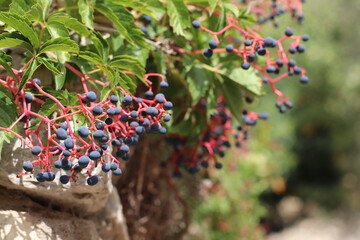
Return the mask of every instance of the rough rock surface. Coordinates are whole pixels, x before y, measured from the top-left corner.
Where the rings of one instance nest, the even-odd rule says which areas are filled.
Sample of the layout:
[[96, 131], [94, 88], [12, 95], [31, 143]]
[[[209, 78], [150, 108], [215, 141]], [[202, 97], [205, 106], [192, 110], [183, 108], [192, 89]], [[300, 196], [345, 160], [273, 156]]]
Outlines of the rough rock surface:
[[111, 173], [107, 174], [101, 172], [100, 165], [95, 169], [93, 173], [99, 176], [99, 183], [94, 186], [86, 186], [86, 176], [81, 177], [76, 183], [72, 182], [65, 185], [59, 184], [58, 178], [63, 174], [57, 170], [56, 177], [53, 182], [47, 182], [39, 183], [34, 178], [36, 171], [34, 175], [27, 175], [20, 178], [15, 177], [17, 174], [23, 172], [22, 166], [23, 162], [33, 160], [33, 156], [28, 149], [23, 149], [20, 141], [15, 141], [10, 144], [4, 146], [0, 160], [0, 211], [0, 239], [111, 239], [127, 240], [128, 237], [125, 220], [122, 211], [122, 206], [117, 191], [113, 186], [111, 177]]

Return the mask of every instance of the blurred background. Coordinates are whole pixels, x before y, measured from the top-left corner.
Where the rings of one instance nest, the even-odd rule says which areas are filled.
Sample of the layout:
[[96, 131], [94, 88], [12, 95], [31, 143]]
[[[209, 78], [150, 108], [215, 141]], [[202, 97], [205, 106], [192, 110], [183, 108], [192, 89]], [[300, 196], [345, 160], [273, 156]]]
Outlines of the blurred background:
[[225, 170], [209, 172], [209, 179], [201, 180], [202, 190], [200, 199], [192, 201], [193, 219], [187, 239], [246, 239], [295, 240], [299, 239], [344, 240], [360, 239], [360, 145], [360, 103], [360, 31], [359, 24], [360, 0], [343, 0], [309, 0], [304, 4], [305, 22], [300, 26], [287, 14], [278, 19], [279, 27], [275, 28], [271, 23], [264, 24], [265, 36], [281, 37], [286, 27], [291, 26], [297, 35], [309, 34], [312, 40], [305, 44], [308, 50], [303, 54], [294, 56], [295, 60], [308, 71], [310, 81], [308, 85], [301, 85], [296, 77], [282, 81], [279, 85], [294, 103], [294, 108], [284, 114], [280, 114], [273, 104], [277, 100], [267, 87], [268, 95], [249, 105], [249, 109], [255, 109], [260, 112], [269, 112], [271, 117], [268, 121], [259, 123], [253, 130], [247, 146], [242, 151], [234, 150], [226, 160]]

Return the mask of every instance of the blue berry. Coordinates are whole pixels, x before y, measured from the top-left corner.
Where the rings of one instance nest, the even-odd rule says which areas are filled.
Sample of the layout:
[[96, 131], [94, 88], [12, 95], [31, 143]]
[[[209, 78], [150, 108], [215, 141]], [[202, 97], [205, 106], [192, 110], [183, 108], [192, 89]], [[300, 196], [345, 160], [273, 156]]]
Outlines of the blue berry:
[[111, 125], [113, 123], [113, 119], [111, 118], [107, 118], [106, 117], [105, 122], [107, 125]]
[[157, 96], [155, 97], [156, 103], [160, 103], [160, 104], [165, 102], [165, 98], [162, 96]]
[[108, 108], [110, 109], [106, 109], [108, 110], [106, 111], [109, 116], [111, 116], [115, 115], [115, 109], [113, 108]]
[[149, 15], [143, 15], [141, 18], [141, 20], [147, 24], [151, 23], [152, 19]]
[[226, 47], [226, 51], [230, 53], [231, 51], [232, 53], [234, 49], [233, 45], [227, 45]]
[[129, 152], [130, 149], [129, 146], [124, 144], [124, 146], [123, 144], [120, 148], [121, 151], [125, 152]]
[[208, 168], [209, 164], [208, 161], [202, 161], [201, 164], [202, 167], [207, 168]]
[[296, 61], [292, 59], [291, 58], [288, 62], [288, 66], [291, 67], [297, 66], [296, 65]]
[[174, 107], [173, 106], [172, 102], [168, 101], [166, 103], [165, 102], [163, 106], [165, 110], [170, 110]]
[[43, 175], [44, 180], [48, 181], [52, 181], [55, 179], [55, 175], [54, 172], [44, 172]]
[[248, 47], [252, 45], [252, 41], [248, 39], [245, 39], [244, 41], [244, 45]]
[[274, 38], [270, 37], [266, 37], [264, 41], [264, 45], [265, 47], [269, 47], [273, 48], [277, 46], [277, 42]]
[[144, 98], [151, 99], [154, 97], [154, 93], [153, 92], [149, 90], [150, 91], [146, 91], [144, 95], [146, 97]]
[[132, 103], [132, 97], [128, 95], [126, 96], [122, 99], [122, 103], [126, 105], [128, 105]]
[[293, 54], [297, 53], [295, 52], [297, 51], [295, 47], [291, 46], [288, 48], [289, 53]]
[[62, 129], [66, 130], [68, 129], [68, 126], [66, 122], [62, 122], [60, 125], [60, 128], [64, 128]]
[[62, 168], [62, 161], [60, 160], [57, 161], [56, 160], [54, 164], [55, 168], [61, 169], [59, 168]]
[[130, 126], [135, 127], [135, 128], [139, 126], [139, 123], [135, 121], [134, 121], [130, 123]]
[[68, 134], [66, 130], [62, 128], [58, 128], [56, 131], [56, 135], [58, 139], [63, 140], [67, 139], [68, 135]]
[[62, 153], [64, 157], [69, 157], [71, 154], [71, 152], [67, 150], [64, 150]]
[[245, 62], [241, 64], [241, 68], [245, 69], [243, 70], [248, 70], [250, 67], [250, 63], [246, 62]]
[[289, 37], [293, 35], [294, 33], [294, 32], [291, 28], [287, 28], [285, 31], [285, 35]]
[[87, 156], [84, 155], [82, 156], [78, 159], [78, 163], [81, 167], [85, 167], [89, 164], [90, 160], [91, 159]]
[[144, 26], [140, 27], [139, 30], [143, 32], [145, 35], [147, 32], [147, 28]]
[[149, 122], [151, 121], [147, 118], [146, 117], [142, 123], [142, 126], [149, 126], [151, 122]]
[[103, 113], [103, 108], [99, 106], [94, 106], [92, 110], [94, 114], [95, 115], [99, 115]]
[[308, 83], [309, 80], [307, 76], [301, 76], [300, 78], [300, 82], [303, 83], [303, 84]]
[[96, 129], [101, 130], [103, 130], [105, 128], [105, 124], [101, 122], [97, 122], [95, 125]]
[[97, 97], [96, 93], [92, 91], [91, 91], [87, 93], [86, 96], [87, 100], [90, 102], [95, 102], [97, 98]]
[[167, 130], [165, 127], [161, 127], [159, 130], [159, 133], [164, 134], [168, 131]]
[[108, 163], [106, 163], [102, 165], [102, 171], [105, 172], [109, 172], [111, 168], [111, 165]]
[[208, 44], [211, 49], [214, 49], [218, 47], [218, 44], [216, 40], [210, 40]]
[[114, 146], [119, 146], [117, 147], [121, 146], [121, 141], [117, 139], [112, 139], [111, 144]]
[[23, 169], [27, 172], [31, 172], [32, 171], [34, 167], [32, 163], [29, 161], [27, 161], [23, 163]]
[[209, 58], [212, 57], [213, 53], [213, 51], [209, 48], [208, 48], [204, 50], [203, 53], [204, 56]]
[[198, 20], [194, 20], [192, 23], [192, 26], [197, 29], [201, 26], [201, 24]]
[[121, 109], [119, 108], [114, 108], [114, 115], [119, 115], [121, 113]]
[[122, 174], [122, 170], [119, 168], [118, 168], [114, 170], [113, 173], [115, 176], [118, 176]]
[[264, 119], [264, 120], [269, 118], [269, 114], [267, 113], [259, 113], [258, 116], [258, 118], [263, 119]]
[[165, 117], [164, 115], [163, 121], [165, 122], [169, 122], [171, 119], [170, 115], [166, 115]]
[[137, 118], [138, 116], [138, 112], [133, 110], [133, 111], [130, 112], [130, 117], [133, 118]]
[[36, 180], [39, 182], [44, 182], [45, 180], [43, 174], [44, 173], [38, 173], [36, 176]]
[[110, 169], [113, 171], [117, 169], [118, 168], [118, 164], [116, 162], [112, 162], [110, 165]]
[[98, 177], [94, 175], [94, 176], [89, 177], [87, 180], [87, 184], [91, 186], [96, 185], [98, 182]]
[[266, 72], [269, 73], [274, 73], [276, 71], [276, 67], [272, 66], [269, 66], [266, 68]]
[[94, 132], [93, 137], [96, 139], [100, 139], [104, 136], [105, 136], [104, 132], [102, 130], [98, 130]]
[[59, 179], [62, 184], [67, 184], [68, 183], [70, 178], [66, 175], [62, 175], [62, 177], [61, 175]]
[[79, 130], [77, 131], [80, 137], [84, 138], [88, 137], [90, 133], [87, 127], [85, 126], [81, 126], [77, 129]]
[[310, 39], [309, 35], [305, 34], [307, 35], [303, 35], [302, 38], [303, 41], [308, 41]]
[[120, 118], [120, 121], [125, 123], [126, 122], [129, 120], [129, 116], [126, 114], [122, 114]]
[[157, 133], [158, 132], [160, 128], [159, 124], [155, 123], [154, 123], [150, 126], [150, 130], [154, 133]]
[[81, 172], [82, 168], [83, 167], [78, 164], [77, 163], [74, 167], [74, 171], [78, 173]]
[[92, 151], [91, 153], [90, 151], [89, 158], [92, 160], [98, 160], [101, 156], [100, 152], [98, 151]]
[[145, 131], [144, 127], [142, 126], [138, 126], [138, 128], [137, 126], [135, 130], [136, 132], [136, 133], [140, 135], [144, 133]]
[[296, 49], [299, 53], [301, 53], [305, 52], [305, 46], [300, 44], [300, 45], [297, 46]]
[[64, 142], [64, 144], [67, 149], [71, 149], [74, 148], [74, 143], [72, 139], [71, 138], [67, 138]]
[[257, 50], [257, 54], [261, 56], [264, 56], [266, 53], [266, 49], [262, 48], [258, 48]]
[[34, 155], [38, 155], [42, 152], [42, 148], [39, 146], [35, 146], [31, 149], [31, 153]]
[[119, 100], [117, 96], [115, 95], [111, 95], [110, 98], [110, 102], [114, 104], [116, 104], [118, 101]]
[[160, 83], [160, 87], [163, 88], [167, 88], [169, 85], [167, 82], [163, 81]]
[[35, 84], [39, 86], [41, 86], [41, 80], [37, 78], [34, 78], [32, 79]]
[[216, 163], [215, 164], [215, 168], [220, 169], [222, 168], [222, 164], [218, 162]]
[[27, 103], [31, 103], [33, 100], [33, 95], [28, 93], [27, 92], [24, 96], [24, 98], [26, 102]]

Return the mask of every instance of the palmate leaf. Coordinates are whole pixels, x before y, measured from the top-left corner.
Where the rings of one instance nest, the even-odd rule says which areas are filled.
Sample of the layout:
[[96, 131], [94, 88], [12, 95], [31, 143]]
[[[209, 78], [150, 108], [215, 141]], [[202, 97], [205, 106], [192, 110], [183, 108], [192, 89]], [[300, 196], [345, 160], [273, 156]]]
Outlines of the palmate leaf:
[[18, 31], [29, 40], [34, 47], [35, 48], [39, 47], [39, 42], [38, 35], [34, 28], [33, 27], [31, 22], [27, 19], [17, 14], [6, 12], [0, 12], [0, 21], [4, 22], [4, 23]]
[[216, 7], [219, 0], [208, 0], [210, 7], [210, 12], [209, 12], [210, 14], [211, 16]]
[[55, 66], [44, 58], [39, 57], [37, 58], [36, 58], [40, 64], [42, 64], [49, 70], [56, 74], [60, 75], [64, 74], [62, 72], [58, 70]]
[[238, 123], [242, 121], [242, 118], [241, 111], [243, 107], [243, 98], [241, 94], [242, 87], [240, 85], [226, 77], [226, 76], [218, 74], [215, 74], [216, 78], [217, 81], [215, 81], [217, 89], [221, 91], [221, 94], [225, 97], [226, 103], [233, 115], [237, 119]]
[[24, 16], [29, 10], [30, 12], [31, 7], [35, 4], [36, 4], [36, 0], [18, 0], [14, 1], [11, 1], [11, 3], [9, 6], [9, 12], [20, 15], [20, 16]]
[[139, 60], [129, 56], [125, 55], [120, 55], [122, 56], [117, 56], [112, 59], [109, 64], [109, 66], [119, 68], [117, 69], [129, 71], [133, 73], [139, 79], [146, 83], [144, 80], [145, 68], [144, 66]]
[[88, 51], [81, 51], [78, 56], [81, 58], [82, 58], [91, 62], [98, 65], [103, 65], [104, 63], [103, 61], [98, 54]]
[[[53, 21], [54, 22], [48, 22], [46, 23], [47, 27], [47, 29], [49, 32], [52, 38], [65, 37], [69, 37], [69, 33], [66, 27], [61, 23]], [[55, 51], [54, 53], [57, 55], [58, 59], [61, 63], [65, 63], [68, 59], [69, 58], [68, 53], [64, 52], [59, 52]]]
[[185, 36], [185, 34], [184, 30], [189, 27], [190, 27], [190, 23], [189, 12], [184, 2], [184, 0], [168, 0], [167, 3], [167, 13], [170, 19], [170, 24], [173, 28], [174, 33], [179, 34], [177, 35]]
[[52, 15], [48, 20], [48, 23], [57, 22], [62, 24], [67, 28], [74, 31], [80, 35], [85, 37], [89, 37], [91, 33], [84, 24], [83, 24], [76, 19], [71, 17], [67, 15], [62, 14], [62, 13]]
[[24, 72], [18, 88], [18, 93], [21, 90], [28, 80], [29, 80], [36, 70], [40, 65], [37, 60], [38, 59], [33, 59], [31, 63], [27, 67]]
[[15, 79], [17, 79], [17, 77], [8, 63], [9, 62], [13, 61], [12, 60], [11, 56], [7, 55], [6, 54], [4, 51], [0, 50], [0, 65], [2, 65], [8, 73], [9, 74]]
[[193, 105], [197, 104], [201, 97], [205, 96], [205, 94], [207, 91], [210, 85], [209, 83], [210, 73], [199, 65], [195, 64], [190, 70], [187, 75], [186, 80], [188, 83], [190, 92], [192, 96], [193, 104]]
[[29, 51], [29, 52], [33, 52], [33, 47], [27, 38], [26, 38], [22, 35], [14, 32], [12, 33], [6, 33], [0, 34], [0, 48], [11, 47], [17, 47], [22, 48]]
[[122, 6], [114, 4], [109, 1], [104, 3], [106, 4], [100, 3], [96, 3], [96, 10], [98, 11], [112, 22], [115, 26], [119, 32], [128, 42], [132, 44], [136, 44], [140, 46], [147, 47], [144, 42], [143, 33], [139, 29], [134, 23], [134, 19], [132, 14], [130, 13]]
[[226, 76], [231, 80], [242, 86], [245, 90], [249, 91], [258, 96], [262, 94], [262, 85], [258, 76], [257, 76], [255, 71], [250, 69], [246, 71], [241, 68], [233, 68], [235, 69], [228, 70], [226, 75], [225, 73], [225, 77]]
[[71, 52], [78, 52], [79, 48], [77, 44], [72, 40], [69, 38], [64, 37], [60, 37], [58, 38], [52, 39], [45, 42], [42, 46], [39, 51], [39, 54], [44, 53], [48, 51], [52, 51]]
[[79, 13], [81, 17], [82, 22], [88, 27], [91, 29], [95, 28], [94, 27], [93, 25], [94, 11], [94, 6], [96, 1], [94, 0], [78, 0], [78, 3]]

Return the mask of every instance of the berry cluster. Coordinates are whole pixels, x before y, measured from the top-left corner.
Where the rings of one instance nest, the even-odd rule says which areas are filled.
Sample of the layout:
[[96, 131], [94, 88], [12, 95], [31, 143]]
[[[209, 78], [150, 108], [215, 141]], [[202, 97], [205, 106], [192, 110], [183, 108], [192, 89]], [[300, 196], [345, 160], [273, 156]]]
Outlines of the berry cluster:
[[[275, 20], [276, 17], [280, 16], [286, 12], [292, 12], [292, 17], [298, 21], [298, 23], [302, 23], [304, 20], [304, 15], [302, 11], [302, 4], [306, 2], [306, 0], [275, 0], [253, 1], [243, 0], [242, 3], [246, 6], [244, 7], [249, 7], [251, 12], [255, 13], [258, 19], [258, 23], [261, 24], [269, 21], [273, 21], [274, 26], [278, 27], [278, 23]], [[268, 11], [265, 9], [269, 9]]]
[[[284, 109], [283, 105], [288, 106], [290, 102], [288, 98], [276, 87], [276, 82], [277, 82], [289, 76], [299, 75], [299, 81], [302, 83], [307, 83], [309, 79], [306, 75], [306, 71], [302, 68], [298, 66], [295, 60], [290, 58], [290, 56], [296, 53], [303, 53], [305, 48], [301, 41], [309, 41], [309, 35], [299, 36], [294, 36], [294, 32], [290, 27], [285, 30], [285, 36], [277, 40], [271, 37], [262, 38], [250, 28], [241, 28], [238, 21], [228, 16], [227, 18], [228, 24], [225, 28], [217, 32], [214, 32], [209, 29], [202, 26], [200, 22], [196, 20], [192, 22], [193, 28], [200, 29], [212, 35], [214, 39], [209, 41], [209, 48], [202, 50], [196, 50], [187, 54], [203, 54], [204, 56], [209, 58], [213, 56], [213, 53], [219, 53], [226, 52], [230, 54], [235, 54], [242, 58], [241, 68], [247, 70], [252, 66], [263, 75], [262, 83], [271, 85], [271, 90], [277, 95], [277, 106], [280, 106], [280, 112], [284, 112]], [[223, 47], [225, 48], [219, 48], [221, 43], [218, 37], [230, 29], [235, 29], [243, 36], [243, 40], [239, 46], [235, 47], [231, 43]], [[284, 43], [287, 39], [291, 41], [288, 48], [285, 48]], [[261, 57], [265, 58], [264, 64], [256, 60]], [[177, 49], [178, 51], [186, 53], [186, 51], [182, 49]], [[274, 54], [277, 59], [273, 59]], [[285, 72], [283, 69], [286, 67]]]
[[266, 119], [269, 117], [267, 113], [257, 113], [246, 110], [242, 110], [242, 118], [244, 125], [233, 126], [233, 117], [230, 111], [227, 107], [223, 97], [219, 96], [216, 111], [211, 117], [206, 128], [203, 132], [195, 147], [187, 147], [187, 137], [173, 136], [167, 138], [168, 143], [173, 144], [173, 151], [167, 162], [163, 162], [164, 166], [169, 165], [173, 166], [173, 173], [176, 178], [181, 176], [180, 168], [183, 168], [187, 170], [191, 173], [196, 173], [200, 171], [200, 165], [204, 168], [208, 167], [210, 162], [213, 162], [216, 169], [221, 169], [223, 165], [219, 162], [218, 157], [224, 158], [225, 154], [225, 149], [231, 147], [231, 140], [230, 136], [233, 135], [236, 147], [240, 148], [243, 142], [247, 140], [250, 127], [256, 125], [258, 119]]
[[[87, 181], [88, 185], [94, 185], [99, 181], [98, 176], [92, 175], [92, 171], [100, 162], [103, 172], [112, 171], [114, 175], [122, 175], [119, 159], [128, 160], [130, 156], [130, 146], [137, 144], [141, 135], [145, 133], [155, 133], [164, 134], [168, 130], [160, 123], [171, 120], [168, 112], [174, 105], [161, 93], [154, 94], [149, 77], [157, 77], [161, 79], [160, 88], [168, 87], [165, 77], [160, 74], [146, 74], [144, 79], [150, 86], [143, 99], [129, 94], [120, 87], [116, 87], [124, 96], [120, 99], [115, 95], [110, 95], [105, 101], [99, 101], [96, 93], [87, 89], [86, 82], [83, 81], [84, 94], [77, 94], [77, 105], [71, 106], [66, 106], [57, 98], [44, 90], [41, 86], [41, 81], [36, 78], [30, 79], [22, 89], [18, 89], [21, 73], [13, 68], [14, 73], [18, 75], [18, 79], [6, 75], [4, 80], [0, 79], [0, 84], [6, 87], [13, 96], [19, 112], [18, 119], [8, 128], [0, 128], [2, 130], [13, 134], [24, 142], [36, 159], [32, 161], [27, 161], [22, 165], [25, 172], [18, 174], [18, 177], [34, 172], [35, 167], [40, 166], [40, 170], [35, 177], [39, 182], [55, 180], [54, 166], [62, 173], [59, 181], [63, 184], [67, 184], [70, 179], [76, 180], [81, 172], [88, 175]], [[54, 113], [49, 116], [44, 116], [33, 110], [50, 100], [54, 102]], [[67, 63], [67, 67], [82, 79], [93, 81], [105, 86], [107, 83], [85, 76]], [[24, 123], [25, 136], [24, 137], [15, 132], [13, 128], [21, 122]], [[133, 73], [124, 71], [127, 75]], [[114, 154], [110, 151], [114, 149]]]

